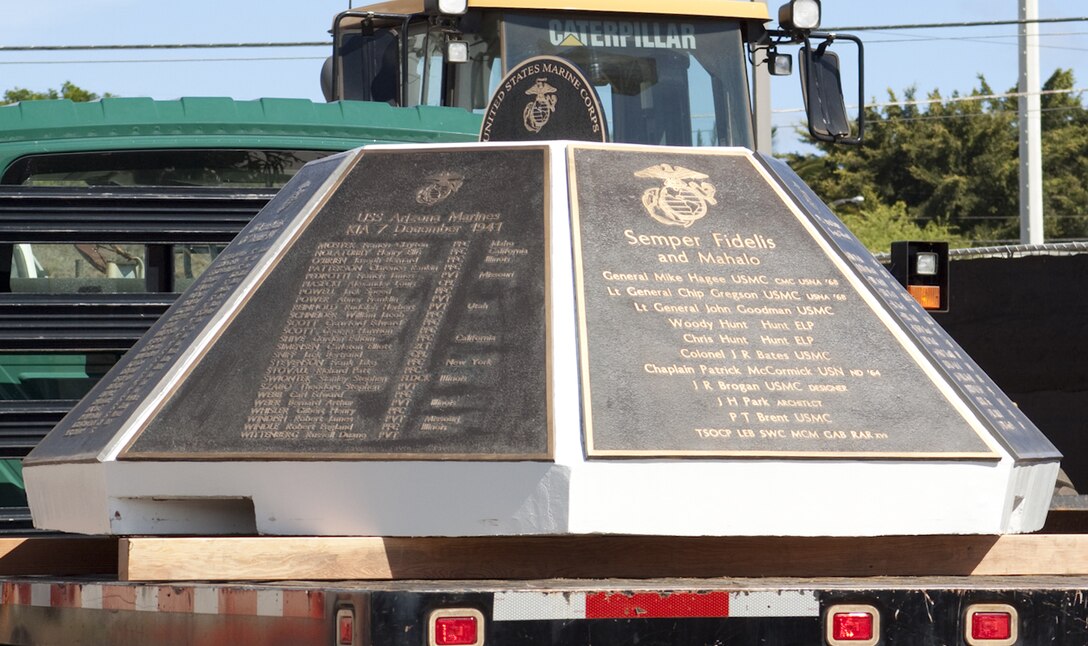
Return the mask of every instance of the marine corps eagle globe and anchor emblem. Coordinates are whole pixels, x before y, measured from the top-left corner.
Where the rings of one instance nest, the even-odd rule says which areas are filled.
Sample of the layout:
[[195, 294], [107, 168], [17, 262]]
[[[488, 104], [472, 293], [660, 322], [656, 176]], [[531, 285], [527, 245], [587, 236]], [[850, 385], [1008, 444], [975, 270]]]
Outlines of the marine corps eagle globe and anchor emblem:
[[634, 172], [635, 177], [661, 179], [664, 186], [646, 189], [642, 196], [642, 202], [648, 213], [654, 220], [667, 225], [689, 227], [707, 214], [709, 205], [716, 205], [716, 188], [706, 180], [709, 176], [703, 173], [682, 167], [663, 163]]
[[524, 93], [536, 97], [525, 106], [523, 113], [523, 122], [526, 130], [538, 134], [546, 124], [556, 109], [558, 98], [556, 94], [557, 88], [549, 84], [547, 77], [537, 78], [534, 85]]
[[448, 172], [441, 172], [430, 175], [425, 178], [428, 182], [416, 191], [416, 202], [426, 206], [433, 206], [443, 201], [458, 191], [464, 183], [464, 177], [456, 173]]

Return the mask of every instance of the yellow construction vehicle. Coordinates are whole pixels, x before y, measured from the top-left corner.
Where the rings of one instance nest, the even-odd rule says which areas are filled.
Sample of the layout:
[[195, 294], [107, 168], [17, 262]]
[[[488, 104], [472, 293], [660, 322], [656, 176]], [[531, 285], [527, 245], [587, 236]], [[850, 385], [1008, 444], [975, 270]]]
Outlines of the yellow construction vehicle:
[[828, 48], [836, 40], [847, 39], [858, 46], [859, 99], [864, 95], [861, 83], [861, 41], [851, 36], [819, 33], [820, 9], [819, 0], [792, 0], [778, 10], [779, 29], [768, 29], [769, 12], [763, 2], [697, 0], [663, 3], [578, 0], [571, 2], [528, 2], [480, 0], [437, 2], [397, 0], [344, 11], [333, 22], [334, 53], [323, 69], [322, 85], [326, 98], [386, 102], [401, 106], [451, 106], [482, 113], [506, 72], [536, 56], [554, 56], [573, 62], [599, 94], [606, 118], [608, 141], [662, 145], [757, 146], [752, 114], [765, 121], [770, 114], [766, 99], [751, 91], [751, 81], [766, 75], [789, 75], [793, 56], [778, 49], [800, 43], [800, 70], [812, 135], [822, 140], [858, 143], [863, 133], [863, 120], [852, 127], [843, 100], [837, 55]]

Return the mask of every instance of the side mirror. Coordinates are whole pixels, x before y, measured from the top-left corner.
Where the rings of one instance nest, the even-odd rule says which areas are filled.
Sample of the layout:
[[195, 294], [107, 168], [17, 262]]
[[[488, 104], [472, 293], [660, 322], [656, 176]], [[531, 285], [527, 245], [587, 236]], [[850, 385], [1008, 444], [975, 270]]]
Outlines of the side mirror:
[[[333, 55], [322, 71], [322, 87], [326, 100], [356, 100], [386, 102], [395, 105], [405, 105], [407, 86], [407, 50], [403, 42], [410, 16], [398, 14], [381, 14], [348, 10], [336, 16], [333, 23]], [[394, 25], [382, 28], [375, 26], [376, 19], [386, 25]]]
[[344, 35], [337, 53], [341, 58], [341, 74], [340, 95], [343, 99], [382, 102], [397, 104], [399, 99], [398, 84], [400, 38], [386, 30], [377, 30], [372, 34], [349, 33]]
[[[860, 39], [849, 35], [838, 36], [830, 34], [811, 34], [826, 39], [814, 49], [806, 36], [800, 55], [801, 61], [801, 82], [810, 135], [819, 141], [857, 145], [862, 142], [864, 131], [863, 47]], [[842, 88], [839, 57], [828, 48], [837, 37], [855, 42], [858, 48], [858, 84], [859, 88], [857, 136], [851, 137], [851, 126]]]
[[[780, 45], [804, 44], [799, 54], [801, 83], [810, 136], [819, 141], [857, 145], [862, 142], [864, 133], [864, 54], [861, 39], [851, 35], [815, 32], [821, 21], [821, 0], [790, 0], [779, 8], [779, 29], [770, 31], [758, 26], [750, 34], [751, 48], [765, 50], [769, 73], [774, 76], [787, 76], [793, 71], [791, 56], [777, 52]], [[843, 95], [839, 57], [828, 48], [837, 39], [854, 42], [858, 49], [858, 100], [857, 135], [852, 137], [851, 124]], [[810, 39], [822, 39], [814, 50]]]

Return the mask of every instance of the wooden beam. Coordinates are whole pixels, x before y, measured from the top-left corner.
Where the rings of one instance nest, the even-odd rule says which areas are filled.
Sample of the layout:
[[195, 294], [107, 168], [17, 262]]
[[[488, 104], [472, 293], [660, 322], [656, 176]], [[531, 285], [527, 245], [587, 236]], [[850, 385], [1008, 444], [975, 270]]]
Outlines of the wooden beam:
[[1013, 535], [1009, 536], [940, 536], [855, 538], [698, 538], [605, 536], [445, 538], [333, 538], [311, 537], [205, 538], [129, 538], [120, 540], [119, 578], [126, 581], [246, 580], [251, 581], [297, 580], [494, 579], [581, 578], [947, 576], [986, 575], [1088, 575], [1088, 535]]
[[118, 539], [114, 537], [37, 537], [0, 538], [0, 576], [42, 575], [63, 576], [101, 574], [114, 575], [118, 569]]

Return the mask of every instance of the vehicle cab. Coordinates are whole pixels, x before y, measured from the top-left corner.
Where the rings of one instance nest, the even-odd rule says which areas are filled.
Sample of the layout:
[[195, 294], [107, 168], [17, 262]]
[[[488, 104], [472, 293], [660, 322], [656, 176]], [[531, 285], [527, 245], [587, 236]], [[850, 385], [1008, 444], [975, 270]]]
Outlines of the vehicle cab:
[[[748, 62], [752, 60], [778, 74], [789, 73], [791, 59], [777, 53], [778, 44], [805, 42], [820, 20], [818, 0], [793, 0], [780, 10], [781, 31], [768, 31], [764, 25], [771, 19], [764, 2], [736, 0], [678, 0], [666, 3], [608, 0], [434, 0], [395, 0], [344, 11], [333, 20], [334, 52], [323, 73], [323, 88], [328, 100], [350, 99], [387, 102], [399, 106], [435, 105], [460, 107], [481, 114], [506, 73], [526, 60], [543, 55], [560, 57], [576, 65], [598, 93], [606, 120], [608, 141], [681, 146], [755, 146]], [[817, 104], [828, 91], [842, 104], [836, 64], [834, 83], [808, 84], [814, 90], [823, 85]], [[836, 131], [838, 138], [849, 138], [851, 128], [844, 115]]]

